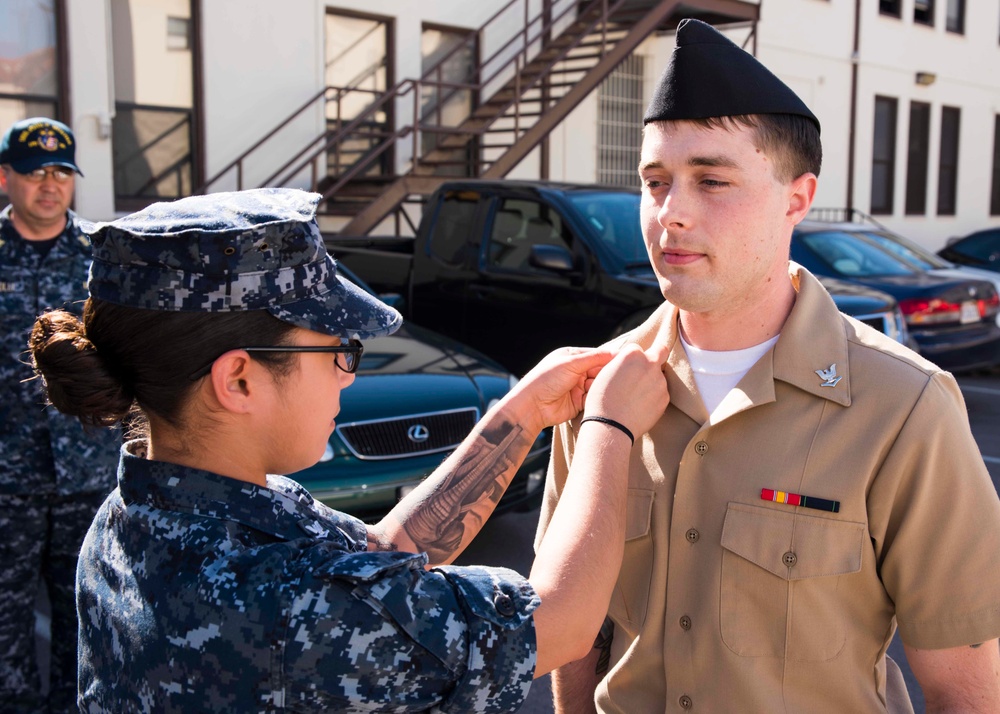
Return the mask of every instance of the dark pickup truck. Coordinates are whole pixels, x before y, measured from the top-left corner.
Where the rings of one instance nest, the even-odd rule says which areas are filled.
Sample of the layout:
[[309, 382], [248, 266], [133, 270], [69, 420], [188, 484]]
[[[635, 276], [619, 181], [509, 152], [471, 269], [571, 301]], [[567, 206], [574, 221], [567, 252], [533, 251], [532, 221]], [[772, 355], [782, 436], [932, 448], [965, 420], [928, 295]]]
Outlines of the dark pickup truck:
[[[456, 180], [445, 184], [428, 199], [415, 238], [330, 237], [329, 251], [380, 293], [397, 293], [403, 297], [397, 305], [408, 319], [478, 349], [520, 376], [551, 350], [564, 345], [595, 346], [638, 325], [663, 301], [640, 232], [638, 191], [619, 188], [530, 181]], [[903, 341], [906, 331], [894, 300], [885, 294], [833, 280], [827, 286], [842, 310]]]

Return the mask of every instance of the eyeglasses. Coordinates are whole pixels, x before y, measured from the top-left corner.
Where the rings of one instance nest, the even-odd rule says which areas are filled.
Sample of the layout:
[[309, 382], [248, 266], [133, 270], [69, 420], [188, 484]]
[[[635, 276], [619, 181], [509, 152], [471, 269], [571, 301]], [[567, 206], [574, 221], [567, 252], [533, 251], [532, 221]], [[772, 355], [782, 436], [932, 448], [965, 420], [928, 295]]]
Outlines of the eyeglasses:
[[74, 176], [74, 172], [70, 169], [63, 167], [51, 167], [49, 168], [39, 168], [26, 173], [18, 173], [18, 175], [27, 181], [33, 183], [42, 183], [46, 178], [50, 176], [58, 183], [64, 183], [70, 180]]
[[[277, 353], [281, 352], [300, 353], [330, 353], [338, 355], [344, 354], [343, 364], [339, 357], [335, 358], [335, 366], [346, 373], [353, 374], [358, 370], [364, 350], [361, 340], [351, 339], [347, 345], [329, 346], [305, 346], [289, 345], [267, 346], [254, 346], [234, 348], [251, 353]], [[215, 361], [214, 359], [209, 363], [189, 376], [192, 381], [196, 381], [209, 373]]]

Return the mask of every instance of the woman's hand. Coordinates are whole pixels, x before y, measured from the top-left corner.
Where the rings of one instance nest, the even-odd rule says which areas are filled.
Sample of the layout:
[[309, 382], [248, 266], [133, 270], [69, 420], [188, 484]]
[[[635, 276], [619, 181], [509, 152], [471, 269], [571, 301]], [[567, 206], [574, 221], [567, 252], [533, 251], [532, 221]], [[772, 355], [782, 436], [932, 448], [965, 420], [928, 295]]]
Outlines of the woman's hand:
[[550, 353], [525, 375], [504, 400], [509, 408], [515, 409], [519, 416], [518, 420], [529, 433], [537, 434], [542, 428], [565, 422], [583, 411], [586, 394], [598, 373], [614, 356], [614, 352], [607, 349], [565, 347]]

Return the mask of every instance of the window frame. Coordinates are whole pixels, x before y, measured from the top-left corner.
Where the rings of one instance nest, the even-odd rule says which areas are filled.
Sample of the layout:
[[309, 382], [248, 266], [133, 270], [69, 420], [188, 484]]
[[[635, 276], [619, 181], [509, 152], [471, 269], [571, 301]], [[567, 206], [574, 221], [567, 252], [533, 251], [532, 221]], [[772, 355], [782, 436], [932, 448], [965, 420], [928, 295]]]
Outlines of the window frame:
[[[116, 114], [112, 121], [112, 136], [115, 130], [115, 123], [130, 110], [145, 110], [174, 109], [179, 114], [186, 114], [190, 163], [190, 191], [180, 191], [178, 198], [193, 194], [205, 179], [206, 146], [204, 112], [204, 74], [201, 24], [202, 20], [202, 0], [186, 0], [189, 8], [189, 36], [190, 46], [186, 51], [191, 52], [191, 107], [162, 107], [115, 100]], [[113, 178], [115, 211], [130, 212], [139, 210], [155, 202], [173, 198], [141, 194], [119, 194], [117, 179]], [[115, 157], [115, 142], [112, 138], [112, 153]], [[177, 17], [168, 13], [165, 17]], [[178, 50], [164, 48], [169, 52]], [[109, 33], [113, 33], [113, 29], [109, 27]]]
[[902, 0], [879, 0], [879, 15], [901, 19], [902, 15]]
[[[66, 0], [53, 0], [54, 15], [56, 76], [56, 87], [54, 95], [7, 92], [0, 92], [0, 101], [19, 101], [27, 103], [43, 103], [52, 105], [53, 111], [48, 113], [49, 117], [62, 122], [72, 127], [72, 123], [69, 119], [72, 115], [68, 78], [69, 74], [69, 65], [67, 15]], [[10, 204], [7, 194], [0, 189], [0, 210]], [[0, 131], [6, 131], [7, 127], [0, 127]], [[30, 114], [21, 118], [29, 118]]]
[[597, 102], [596, 183], [636, 188], [640, 183], [635, 166], [641, 147], [642, 137], [634, 128], [641, 125], [645, 107], [646, 89], [644, 85], [647, 63], [645, 55], [632, 52], [597, 87]]
[[[945, 19], [945, 28], [947, 32], [963, 35], [965, 34], [966, 4], [965, 0], [947, 0], [946, 4]], [[955, 15], [955, 22], [952, 24], [952, 12], [953, 8], [957, 8]]]
[[995, 216], [1000, 215], [1000, 114], [995, 114], [994, 137], [992, 175], [992, 182], [990, 198], [990, 215]]
[[[927, 211], [927, 183], [929, 167], [929, 148], [931, 113], [931, 103], [916, 101], [910, 101], [909, 117], [906, 181], [905, 188], [905, 215], [925, 215]], [[919, 113], [919, 121], [914, 120]]]
[[[921, 25], [930, 27], [934, 27], [935, 23], [935, 17], [936, 5], [935, 0], [914, 0], [913, 21], [915, 25]], [[926, 4], [926, 11], [921, 11], [918, 7], [918, 3], [922, 2]], [[921, 12], [925, 12], [927, 15], [920, 15]]]
[[[876, 95], [873, 110], [872, 155], [870, 202], [870, 214], [875, 215], [889, 215], [893, 213], [895, 181], [896, 144], [898, 126], [898, 98]], [[876, 170], [882, 166], [886, 167], [886, 185], [883, 192], [886, 198], [886, 203], [876, 205]], [[879, 137], [879, 107], [881, 103], [891, 111], [890, 121], [887, 126], [888, 136]], [[878, 155], [880, 147], [884, 148], [888, 155], [882, 156]]]
[[[957, 187], [958, 181], [961, 123], [961, 108], [952, 106], [941, 106], [939, 155], [938, 166], [938, 183], [937, 216], [952, 216], [957, 215]], [[946, 135], [953, 127], [953, 135]]]

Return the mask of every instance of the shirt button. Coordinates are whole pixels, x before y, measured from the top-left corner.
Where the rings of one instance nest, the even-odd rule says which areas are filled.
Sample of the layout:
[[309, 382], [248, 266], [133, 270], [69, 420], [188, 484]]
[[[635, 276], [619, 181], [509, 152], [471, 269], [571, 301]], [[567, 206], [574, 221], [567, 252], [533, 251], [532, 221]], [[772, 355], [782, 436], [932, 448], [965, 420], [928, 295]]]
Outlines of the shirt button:
[[784, 554], [782, 558], [783, 563], [788, 567], [793, 567], [797, 562], [797, 555], [793, 552], [789, 551]]
[[515, 613], [514, 603], [510, 596], [505, 593], [501, 592], [494, 597], [494, 606], [499, 614], [505, 617], [512, 617]]
[[688, 710], [692, 708], [693, 704], [691, 697], [684, 695], [679, 698], [679, 704], [682, 709]]
[[689, 616], [685, 615], [680, 618], [679, 623], [681, 628], [686, 631], [691, 629], [692, 624], [692, 620]]
[[706, 441], [700, 441], [695, 445], [695, 449], [696, 453], [700, 455], [704, 455], [708, 450], [709, 447]]
[[700, 538], [700, 534], [698, 530], [691, 528], [686, 533], [686, 538], [688, 542], [693, 543], [697, 542]]

